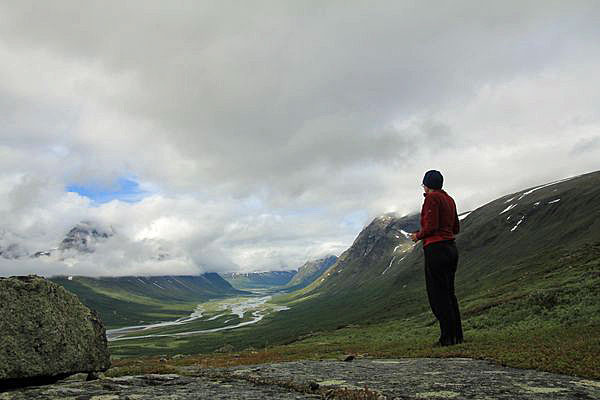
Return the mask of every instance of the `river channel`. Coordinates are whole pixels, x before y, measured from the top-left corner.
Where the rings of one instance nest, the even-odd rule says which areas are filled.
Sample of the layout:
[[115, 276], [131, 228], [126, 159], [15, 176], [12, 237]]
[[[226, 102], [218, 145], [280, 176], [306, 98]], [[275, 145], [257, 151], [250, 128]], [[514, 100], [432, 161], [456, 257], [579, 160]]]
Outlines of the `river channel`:
[[[269, 313], [288, 310], [290, 307], [271, 304], [267, 303], [273, 296], [269, 296], [235, 298], [199, 304], [193, 312], [188, 316], [176, 320], [144, 325], [139, 325], [106, 330], [106, 334], [108, 341], [114, 341], [160, 337], [171, 337], [186, 336], [198, 334], [215, 332], [233, 329], [257, 323], [263, 319]], [[161, 328], [185, 325], [195, 322], [196, 327], [198, 322], [206, 322], [213, 321], [221, 317], [230, 316], [242, 319], [246, 313], [251, 313], [251, 319], [249, 320], [230, 325], [226, 325], [231, 319], [225, 320], [223, 326], [215, 328], [205, 329], [195, 329], [174, 333], [151, 333], [143, 335], [144, 331], [152, 330], [155, 331]], [[211, 309], [210, 316], [207, 315], [207, 309]], [[130, 335], [139, 331], [140, 335]]]

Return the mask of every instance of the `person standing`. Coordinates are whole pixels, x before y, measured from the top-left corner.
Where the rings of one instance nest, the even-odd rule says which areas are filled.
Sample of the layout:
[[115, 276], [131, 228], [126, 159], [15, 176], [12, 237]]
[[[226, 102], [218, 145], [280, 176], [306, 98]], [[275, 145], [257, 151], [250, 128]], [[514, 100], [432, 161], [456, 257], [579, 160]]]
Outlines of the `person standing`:
[[455, 241], [454, 235], [459, 233], [460, 227], [455, 201], [442, 189], [443, 183], [443, 176], [438, 170], [431, 170], [426, 172], [422, 183], [425, 198], [422, 208], [420, 219], [420, 230], [411, 234], [411, 239], [416, 242], [423, 239], [426, 285], [429, 302], [433, 313], [439, 322], [441, 335], [435, 346], [446, 346], [463, 343], [462, 325], [458, 303], [455, 293], [455, 276], [459, 256]]

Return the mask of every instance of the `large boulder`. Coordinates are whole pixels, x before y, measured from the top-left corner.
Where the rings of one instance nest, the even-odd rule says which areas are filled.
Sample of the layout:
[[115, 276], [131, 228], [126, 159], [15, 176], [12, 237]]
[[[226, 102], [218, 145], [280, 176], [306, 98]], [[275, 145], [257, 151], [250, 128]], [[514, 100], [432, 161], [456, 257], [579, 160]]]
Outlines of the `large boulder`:
[[97, 313], [83, 305], [76, 296], [58, 285], [38, 276], [31, 275], [6, 278], [0, 278], [0, 387], [10, 385], [23, 385], [44, 381], [51, 381], [76, 373], [85, 372], [106, 371], [110, 365], [105, 329]]

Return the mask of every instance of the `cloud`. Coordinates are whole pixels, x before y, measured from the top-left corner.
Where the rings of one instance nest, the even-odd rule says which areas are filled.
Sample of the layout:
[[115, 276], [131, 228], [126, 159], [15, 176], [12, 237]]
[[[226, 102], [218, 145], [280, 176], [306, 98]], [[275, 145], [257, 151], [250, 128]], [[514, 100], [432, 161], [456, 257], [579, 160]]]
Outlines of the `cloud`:
[[593, 137], [588, 137], [581, 139], [576, 143], [573, 146], [571, 150], [571, 155], [575, 157], [579, 156], [583, 153], [589, 153], [598, 151], [600, 147], [600, 136], [591, 136]]
[[[343, 250], [358, 232], [361, 223], [344, 224], [352, 216], [361, 216], [363, 224], [384, 211], [413, 212], [421, 206], [420, 183], [424, 172], [433, 168], [443, 171], [448, 191], [454, 195], [461, 210], [472, 209], [503, 194], [528, 186], [596, 169], [600, 148], [594, 145], [600, 126], [598, 68], [600, 64], [598, 9], [593, 2], [502, 2], [482, 6], [465, 0], [448, 5], [402, 2], [355, 3], [289, 2], [263, 1], [244, 6], [228, 1], [211, 4], [184, 1], [173, 4], [153, 1], [105, 2], [62, 1], [48, 5], [24, 1], [0, 4], [0, 194], [1, 227], [29, 249], [54, 244], [79, 220], [93, 218], [116, 225], [131, 244], [149, 239], [171, 243], [191, 270], [293, 268], [310, 257]], [[143, 191], [132, 205], [116, 201], [98, 204], [76, 193], [65, 193], [65, 188], [107, 187], [126, 176]], [[140, 274], [155, 267], [131, 262], [129, 270]], [[113, 271], [108, 262], [101, 262], [104, 273]]]

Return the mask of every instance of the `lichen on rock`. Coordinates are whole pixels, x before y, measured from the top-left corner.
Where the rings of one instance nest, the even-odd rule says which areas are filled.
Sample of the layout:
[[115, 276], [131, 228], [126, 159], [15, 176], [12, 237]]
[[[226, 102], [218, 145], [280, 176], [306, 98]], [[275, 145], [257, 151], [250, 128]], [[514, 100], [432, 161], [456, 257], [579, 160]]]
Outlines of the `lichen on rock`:
[[32, 275], [6, 278], [0, 278], [0, 386], [21, 385], [56, 380], [72, 374], [83, 372], [106, 371], [110, 366], [110, 359], [104, 327], [97, 313], [83, 305], [76, 296], [58, 285], [38, 276]]

